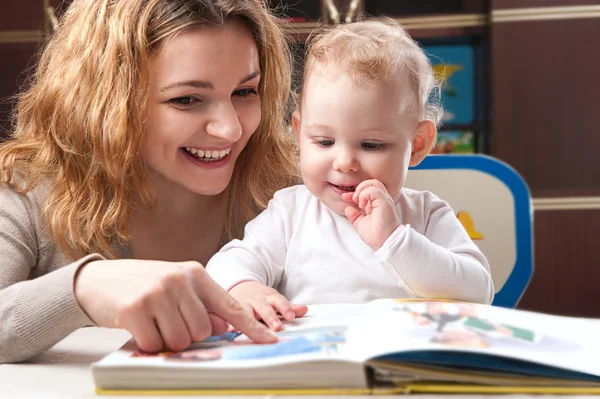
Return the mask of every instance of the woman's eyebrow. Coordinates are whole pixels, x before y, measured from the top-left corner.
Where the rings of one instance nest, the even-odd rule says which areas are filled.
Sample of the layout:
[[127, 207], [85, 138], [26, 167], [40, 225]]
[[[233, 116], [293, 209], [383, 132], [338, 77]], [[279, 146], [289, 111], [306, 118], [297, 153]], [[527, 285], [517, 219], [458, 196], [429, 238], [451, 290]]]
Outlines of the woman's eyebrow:
[[212, 83], [206, 81], [192, 80], [188, 80], [190, 81], [185, 81], [177, 82], [170, 84], [160, 89], [161, 92], [177, 87], [182, 87], [184, 86], [197, 88], [214, 90], [214, 87]]
[[[160, 91], [162, 92], [177, 87], [184, 87], [182, 86], [204, 89], [214, 90], [214, 85], [210, 82], [206, 81], [194, 80], [190, 80], [186, 81], [176, 82], [163, 87]], [[252, 80], [261, 75], [261, 71], [257, 71], [251, 73], [240, 81], [240, 85]]]
[[240, 81], [240, 85], [252, 80], [259, 76], [261, 76], [261, 72], [259, 71], [255, 71], [250, 74], [245, 78]]

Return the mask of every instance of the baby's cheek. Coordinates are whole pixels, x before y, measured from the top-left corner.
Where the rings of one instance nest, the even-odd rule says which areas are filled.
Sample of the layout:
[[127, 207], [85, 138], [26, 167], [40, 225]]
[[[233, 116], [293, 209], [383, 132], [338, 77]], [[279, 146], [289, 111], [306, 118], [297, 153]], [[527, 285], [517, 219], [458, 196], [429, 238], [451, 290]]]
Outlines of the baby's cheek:
[[386, 187], [389, 194], [395, 202], [398, 200], [401, 194], [401, 190], [403, 185], [403, 181], [400, 176], [394, 176], [396, 177], [392, 180], [394, 181], [389, 181], [386, 185], [385, 181], [384, 184]]

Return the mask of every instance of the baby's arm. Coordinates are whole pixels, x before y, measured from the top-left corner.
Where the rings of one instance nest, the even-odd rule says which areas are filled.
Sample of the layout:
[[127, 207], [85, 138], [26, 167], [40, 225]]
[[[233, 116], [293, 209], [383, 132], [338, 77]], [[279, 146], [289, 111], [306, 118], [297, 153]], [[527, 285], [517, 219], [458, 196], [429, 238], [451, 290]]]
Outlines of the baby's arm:
[[289, 213], [293, 212], [293, 204], [279, 203], [277, 194], [264, 211], [246, 225], [243, 240], [234, 240], [227, 244], [216, 254], [211, 258], [206, 267], [207, 271], [212, 278], [243, 305], [249, 311], [265, 321], [272, 329], [277, 330], [282, 326], [276, 312], [281, 313], [288, 320], [302, 316], [306, 311], [307, 307], [291, 304], [285, 297], [275, 290], [281, 280], [284, 268], [291, 225]]
[[246, 281], [253, 281], [269, 287], [276, 287], [280, 282], [286, 255], [286, 227], [284, 221], [276, 209], [278, 205], [271, 199], [268, 207], [260, 214], [245, 226], [243, 240], [235, 239], [228, 243], [216, 254], [211, 258], [206, 267], [210, 276], [227, 291], [239, 284]]
[[[400, 225], [375, 254], [389, 267], [399, 280], [403, 280], [416, 296], [421, 297], [450, 299], [481, 303], [491, 303], [494, 295], [494, 289], [488, 262], [483, 254], [472, 241], [449, 205], [430, 193], [423, 193], [424, 197], [423, 214], [425, 230], [422, 235], [409, 225]], [[405, 220], [408, 215], [402, 215]]]

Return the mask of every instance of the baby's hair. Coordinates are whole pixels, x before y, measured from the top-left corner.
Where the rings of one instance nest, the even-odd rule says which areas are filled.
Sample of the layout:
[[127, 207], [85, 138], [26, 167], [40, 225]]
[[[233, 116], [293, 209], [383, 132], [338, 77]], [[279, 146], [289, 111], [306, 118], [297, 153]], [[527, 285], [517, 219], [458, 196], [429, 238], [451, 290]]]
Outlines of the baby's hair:
[[415, 112], [419, 120], [431, 120], [436, 126], [440, 123], [443, 111], [440, 102], [440, 84], [434, 75], [431, 63], [424, 51], [409, 35], [400, 24], [389, 18], [373, 18], [323, 29], [309, 38], [303, 80], [306, 81], [308, 75], [314, 71], [315, 66], [331, 66], [340, 71], [350, 74], [358, 84], [398, 81], [400, 79], [408, 79], [410, 91], [407, 100], [408, 112]]

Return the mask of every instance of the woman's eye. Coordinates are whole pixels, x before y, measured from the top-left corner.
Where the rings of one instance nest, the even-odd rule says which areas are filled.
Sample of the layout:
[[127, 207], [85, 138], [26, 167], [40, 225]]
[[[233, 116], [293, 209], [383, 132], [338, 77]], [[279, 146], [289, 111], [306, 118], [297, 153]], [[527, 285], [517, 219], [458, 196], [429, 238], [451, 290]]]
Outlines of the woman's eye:
[[364, 149], [371, 150], [377, 150], [382, 149], [385, 147], [385, 143], [365, 142], [361, 143], [361, 145]]
[[249, 88], [245, 89], [241, 89], [234, 92], [234, 96], [235, 95], [242, 98], [248, 98], [254, 95], [257, 95], [258, 93], [256, 89], [252, 88]]
[[182, 108], [190, 107], [199, 101], [198, 99], [192, 96], [183, 96], [185, 97], [180, 97], [169, 100], [169, 103], [178, 107], [184, 107]]
[[318, 145], [322, 147], [329, 147], [333, 145], [334, 144], [334, 140], [328, 139], [318, 139], [316, 140], [315, 140]]

